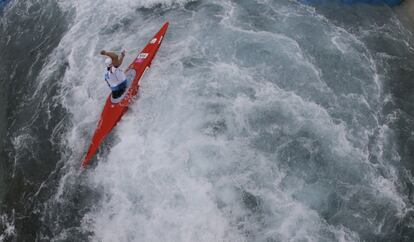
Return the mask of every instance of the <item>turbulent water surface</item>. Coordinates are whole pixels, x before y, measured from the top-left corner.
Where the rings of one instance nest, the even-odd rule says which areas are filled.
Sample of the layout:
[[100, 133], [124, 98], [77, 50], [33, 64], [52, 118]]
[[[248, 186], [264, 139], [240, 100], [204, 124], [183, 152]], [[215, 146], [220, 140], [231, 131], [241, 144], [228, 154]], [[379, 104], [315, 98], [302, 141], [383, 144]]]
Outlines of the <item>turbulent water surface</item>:
[[[358, 4], [345, 6], [338, 1], [317, 5], [303, 5], [300, 1], [242, 0], [200, 0], [196, 1], [176, 0], [27, 1], [13, 0], [4, 8], [0, 23], [0, 135], [1, 180], [0, 185], [0, 240], [13, 241], [370, 241], [412, 241], [414, 237], [413, 185], [414, 157], [414, 53], [412, 36], [401, 24], [391, 7]], [[80, 164], [91, 138], [109, 89], [103, 79], [103, 59], [98, 54], [100, 50], [140, 50], [165, 21], [171, 22], [169, 30], [151, 69], [142, 81], [138, 97], [122, 120], [105, 142], [87, 170], [81, 171]], [[128, 52], [124, 63], [129, 63], [137, 53]]]

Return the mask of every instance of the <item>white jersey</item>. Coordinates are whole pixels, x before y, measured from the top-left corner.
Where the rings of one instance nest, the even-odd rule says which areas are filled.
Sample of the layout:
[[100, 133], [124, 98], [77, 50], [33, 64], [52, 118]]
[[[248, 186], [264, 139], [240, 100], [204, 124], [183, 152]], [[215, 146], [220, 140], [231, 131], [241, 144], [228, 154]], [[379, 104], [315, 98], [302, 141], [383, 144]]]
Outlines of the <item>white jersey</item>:
[[126, 76], [123, 71], [119, 68], [113, 67], [113, 66], [108, 69], [106, 69], [105, 74], [105, 81], [107, 82], [111, 89], [116, 89], [117, 86], [121, 84], [125, 81], [127, 80]]

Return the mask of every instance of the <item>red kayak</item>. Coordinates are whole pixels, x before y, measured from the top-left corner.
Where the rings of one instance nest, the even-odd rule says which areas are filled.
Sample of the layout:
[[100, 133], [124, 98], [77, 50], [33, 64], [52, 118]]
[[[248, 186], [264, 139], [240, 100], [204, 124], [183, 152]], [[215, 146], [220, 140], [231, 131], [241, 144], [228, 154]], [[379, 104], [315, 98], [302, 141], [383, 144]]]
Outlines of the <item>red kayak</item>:
[[169, 24], [167, 21], [155, 36], [154, 36], [129, 66], [126, 73], [128, 81], [128, 88], [123, 95], [115, 100], [110, 95], [107, 99], [98, 124], [94, 134], [88, 151], [82, 163], [82, 167], [86, 167], [89, 163], [91, 159], [98, 149], [100, 145], [105, 138], [115, 126], [127, 110], [129, 105], [138, 92], [139, 82], [144, 73], [148, 69], [160, 46]]

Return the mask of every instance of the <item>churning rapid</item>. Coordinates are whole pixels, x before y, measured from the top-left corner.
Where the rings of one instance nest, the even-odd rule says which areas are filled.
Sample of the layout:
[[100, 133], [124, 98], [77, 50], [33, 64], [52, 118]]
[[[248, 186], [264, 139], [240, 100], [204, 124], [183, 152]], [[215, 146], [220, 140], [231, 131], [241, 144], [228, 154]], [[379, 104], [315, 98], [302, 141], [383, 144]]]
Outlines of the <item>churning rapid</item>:
[[[414, 234], [413, 192], [414, 188], [414, 105], [414, 47], [411, 36], [390, 7], [358, 4], [344, 6], [340, 1], [308, 6], [299, 1], [245, 0], [236, 1], [226, 0], [106, 0], [56, 1], [14, 0], [6, 5], [1, 17], [0, 52], [0, 133], [1, 183], [0, 240], [13, 241], [412, 241]], [[165, 21], [170, 21], [169, 30], [150, 70], [142, 80], [138, 97], [92, 161], [92, 165], [82, 172], [80, 167], [109, 90], [103, 79], [104, 64], [99, 50], [129, 50], [124, 63], [124, 69]]]

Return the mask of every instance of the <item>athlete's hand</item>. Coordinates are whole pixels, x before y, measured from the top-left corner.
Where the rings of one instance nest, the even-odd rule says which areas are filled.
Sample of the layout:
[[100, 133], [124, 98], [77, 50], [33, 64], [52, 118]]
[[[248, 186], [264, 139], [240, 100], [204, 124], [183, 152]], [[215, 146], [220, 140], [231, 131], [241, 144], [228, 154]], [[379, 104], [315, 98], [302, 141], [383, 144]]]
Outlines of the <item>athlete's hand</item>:
[[122, 55], [124, 58], [125, 54], [125, 50], [124, 49], [121, 53], [121, 57]]
[[105, 55], [106, 53], [105, 49], [104, 51], [103, 49], [100, 53], [101, 55]]

